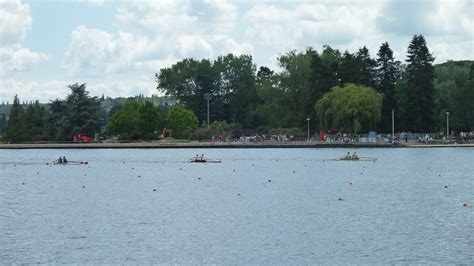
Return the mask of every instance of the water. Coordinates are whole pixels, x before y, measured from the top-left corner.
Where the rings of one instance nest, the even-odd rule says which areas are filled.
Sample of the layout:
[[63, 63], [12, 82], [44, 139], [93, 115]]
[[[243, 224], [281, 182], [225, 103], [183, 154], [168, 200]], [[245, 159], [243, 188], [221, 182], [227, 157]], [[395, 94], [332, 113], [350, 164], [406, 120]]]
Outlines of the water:
[[[21, 263], [115, 263], [309, 264], [386, 263], [411, 264], [418, 263], [473, 264], [474, 228], [473, 150], [468, 148], [444, 148], [440, 149], [356, 149], [358, 155], [379, 157], [377, 162], [322, 161], [343, 155], [348, 151], [343, 149], [214, 149], [196, 150], [178, 149], [80, 150], [0, 150], [0, 264]], [[70, 160], [88, 160], [88, 165], [52, 166], [44, 164], [64, 154]], [[183, 162], [197, 153], [223, 160], [221, 164], [193, 164]]]

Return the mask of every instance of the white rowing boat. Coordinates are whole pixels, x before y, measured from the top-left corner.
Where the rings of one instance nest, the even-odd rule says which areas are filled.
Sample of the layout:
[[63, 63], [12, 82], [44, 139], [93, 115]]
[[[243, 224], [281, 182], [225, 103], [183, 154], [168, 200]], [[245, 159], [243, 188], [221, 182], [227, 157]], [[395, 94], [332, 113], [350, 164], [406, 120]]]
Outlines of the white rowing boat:
[[334, 161], [372, 161], [374, 162], [378, 159], [375, 157], [358, 157], [356, 158], [341, 157], [332, 159], [330, 160]]
[[88, 161], [74, 161], [60, 162], [56, 161], [51, 164], [56, 165], [79, 165], [88, 164]]
[[190, 159], [189, 162], [192, 163], [221, 163], [221, 160], [205, 159]]

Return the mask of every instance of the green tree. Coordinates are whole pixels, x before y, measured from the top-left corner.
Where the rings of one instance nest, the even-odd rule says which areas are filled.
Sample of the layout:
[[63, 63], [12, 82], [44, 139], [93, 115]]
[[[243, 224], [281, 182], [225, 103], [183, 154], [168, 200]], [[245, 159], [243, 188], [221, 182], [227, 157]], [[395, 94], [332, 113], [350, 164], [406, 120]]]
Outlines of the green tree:
[[144, 103], [140, 105], [138, 110], [139, 114], [139, 123], [140, 133], [142, 137], [146, 139], [151, 139], [155, 137], [154, 132], [161, 130], [161, 124], [162, 118], [161, 113], [159, 109], [153, 105], [153, 103], [149, 101], [145, 101]]
[[169, 111], [168, 124], [169, 127], [172, 131], [172, 136], [179, 139], [189, 139], [194, 131], [199, 125], [199, 120], [192, 111], [181, 106], [175, 106]]
[[66, 126], [66, 112], [67, 108], [64, 100], [56, 99], [49, 104], [49, 112], [46, 119], [46, 134], [49, 139], [56, 140], [71, 140], [67, 138], [69, 134], [68, 129]]
[[155, 74], [156, 80], [158, 85], [157, 89], [167, 95], [175, 97], [182, 104], [186, 106], [195, 112], [201, 121], [207, 120], [207, 103], [204, 94], [208, 93], [211, 97], [212, 108], [210, 108], [210, 119], [213, 120], [223, 119], [222, 115], [223, 111], [222, 95], [220, 86], [221, 82], [219, 71], [212, 61], [206, 59], [199, 61], [192, 59], [185, 59], [180, 61], [168, 68], [160, 69], [159, 74]]
[[278, 58], [279, 64], [283, 70], [280, 75], [280, 87], [285, 93], [285, 105], [287, 105], [289, 110], [287, 124], [284, 126], [297, 127], [301, 127], [306, 125], [306, 118], [315, 116], [313, 105], [315, 100], [314, 98], [313, 87], [311, 76], [312, 72], [311, 65], [313, 58], [316, 54], [315, 50], [308, 49], [303, 53], [299, 53], [295, 51], [291, 51], [283, 55]]
[[363, 47], [359, 49], [356, 55], [357, 62], [358, 66], [358, 71], [359, 77], [357, 82], [356, 83], [360, 85], [363, 85], [371, 87], [375, 87], [375, 73], [376, 61], [370, 57], [369, 51], [367, 47], [363, 45]]
[[140, 117], [140, 104], [134, 100], [128, 99], [124, 104], [110, 119], [108, 125], [108, 131], [109, 135], [118, 135], [120, 139], [138, 139], [141, 135], [141, 126], [144, 126]]
[[161, 69], [159, 74], [155, 74], [159, 91], [177, 98], [181, 104], [191, 109], [198, 117], [202, 121], [207, 121], [207, 102], [203, 95], [210, 94], [210, 119], [241, 123], [245, 126], [251, 126], [253, 122], [251, 118], [251, 111], [255, 106], [258, 101], [255, 83], [255, 75], [256, 69], [251, 56], [247, 55], [236, 56], [229, 54], [227, 55], [218, 57], [215, 61], [205, 60], [198, 61], [193, 59], [185, 59], [173, 65], [169, 68]]
[[428, 49], [425, 39], [422, 35], [414, 35], [408, 48], [406, 74], [407, 87], [406, 96], [406, 115], [404, 118], [409, 130], [416, 132], [431, 132], [434, 128], [434, 91], [433, 87], [434, 71], [432, 64], [434, 58]]
[[261, 67], [257, 74], [257, 82], [256, 82], [258, 98], [258, 103], [253, 112], [253, 119], [257, 127], [265, 127], [265, 126], [278, 128], [287, 126], [290, 122], [292, 118], [288, 105], [285, 104], [287, 100], [285, 91], [280, 88], [279, 85], [280, 76], [274, 73], [273, 71], [266, 67]]
[[25, 133], [28, 140], [38, 141], [43, 139], [43, 137], [45, 126], [45, 119], [46, 111], [44, 107], [40, 106], [39, 102], [37, 100], [34, 105], [29, 106], [25, 114]]
[[6, 129], [7, 122], [6, 115], [7, 114], [1, 114], [0, 117], [0, 139], [3, 139]]
[[342, 56], [340, 65], [338, 75], [341, 81], [341, 82], [337, 84], [344, 84], [349, 83], [360, 84], [361, 70], [360, 62], [359, 58], [355, 55], [346, 51], [345, 51]]
[[436, 128], [441, 131], [445, 131], [446, 125], [446, 112], [450, 111], [450, 128], [458, 132], [472, 129], [474, 121], [473, 117], [474, 103], [474, 87], [472, 83], [474, 63], [473, 61], [447, 61], [449, 62], [434, 66], [435, 70], [434, 93]]
[[356, 133], [367, 132], [374, 129], [381, 116], [381, 111], [383, 95], [376, 92], [373, 88], [362, 86], [358, 86], [354, 84], [347, 84], [343, 87], [338, 86], [331, 88], [330, 92], [324, 95], [315, 105], [316, 110], [320, 118], [320, 124], [322, 129], [335, 129], [343, 132], [352, 133]]
[[232, 54], [227, 54], [229, 55], [218, 57], [214, 64], [215, 67], [220, 70], [220, 89], [224, 111], [224, 115], [223, 119], [231, 123], [241, 123], [243, 127], [247, 128], [252, 126], [251, 112], [258, 102], [256, 87], [256, 68], [252, 61], [252, 57], [248, 55], [235, 56]]
[[321, 54], [315, 53], [313, 54], [311, 62], [311, 95], [310, 106], [311, 112], [309, 118], [313, 121], [310, 125], [317, 126], [318, 117], [314, 109], [314, 103], [323, 97], [323, 95], [330, 91], [330, 88], [334, 86], [339, 85], [345, 82], [343, 79], [346, 74], [344, 74], [345, 70], [341, 70], [343, 57], [338, 50], [325, 45]]
[[71, 90], [71, 94], [68, 95], [66, 99], [67, 112], [66, 116], [66, 120], [68, 124], [69, 133], [68, 137], [70, 140], [74, 134], [84, 133], [92, 136], [96, 133], [100, 133], [100, 100], [96, 97], [88, 97], [89, 92], [86, 91], [86, 84], [76, 84], [78, 83], [68, 86]]
[[25, 140], [25, 131], [24, 112], [22, 107], [16, 94], [11, 107], [9, 118], [7, 122], [7, 129], [6, 140], [12, 143], [17, 143]]
[[49, 113], [47, 120], [46, 130], [49, 136], [56, 140], [71, 141], [73, 136], [80, 133], [84, 133], [93, 136], [97, 133], [100, 133], [100, 124], [101, 116], [100, 101], [95, 97], [89, 97], [85, 84], [75, 84], [67, 86], [71, 89], [71, 93], [67, 96], [66, 100], [57, 99], [50, 103]]
[[376, 77], [377, 85], [377, 90], [384, 94], [382, 106], [382, 115], [381, 120], [379, 124], [379, 129], [383, 132], [391, 132], [391, 115], [392, 109], [396, 109], [395, 89], [397, 78], [397, 70], [396, 63], [393, 56], [393, 52], [389, 46], [390, 45], [386, 42], [381, 45], [381, 46], [378, 52]]

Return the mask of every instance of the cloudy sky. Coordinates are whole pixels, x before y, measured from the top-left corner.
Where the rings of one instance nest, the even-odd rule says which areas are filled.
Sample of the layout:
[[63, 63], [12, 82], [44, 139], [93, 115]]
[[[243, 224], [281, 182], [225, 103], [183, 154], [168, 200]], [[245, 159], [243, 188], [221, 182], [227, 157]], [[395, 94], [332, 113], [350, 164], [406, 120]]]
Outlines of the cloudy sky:
[[449, 60], [474, 59], [474, 0], [414, 0], [276, 1], [223, 1], [217, 0], [187, 1], [108, 1], [100, 0], [78, 1], [50, 1], [0, 0], [0, 101], [11, 101], [14, 95], [18, 94], [21, 100], [38, 100], [45, 102], [57, 98], [63, 98], [69, 91], [66, 85], [74, 83], [87, 83], [91, 95], [122, 96], [131, 96], [141, 93], [146, 95], [157, 94], [154, 73], [184, 58], [213, 58], [228, 53], [252, 55], [257, 66], [265, 65], [277, 69], [277, 55], [295, 49], [300, 51], [313, 46], [318, 52], [325, 43], [341, 50], [355, 51], [365, 44], [374, 58], [381, 43], [388, 40], [398, 60], [404, 60], [408, 44], [413, 34], [424, 34], [438, 64]]

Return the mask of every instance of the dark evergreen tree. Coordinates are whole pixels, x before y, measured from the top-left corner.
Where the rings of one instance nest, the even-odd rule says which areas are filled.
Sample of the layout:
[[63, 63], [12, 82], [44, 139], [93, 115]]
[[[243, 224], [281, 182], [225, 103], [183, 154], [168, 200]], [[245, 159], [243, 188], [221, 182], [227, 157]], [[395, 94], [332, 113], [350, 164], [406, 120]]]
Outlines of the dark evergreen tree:
[[434, 58], [428, 49], [425, 39], [422, 35], [414, 35], [408, 49], [406, 62], [408, 63], [406, 70], [406, 79], [407, 83], [406, 92], [406, 113], [404, 117], [406, 121], [407, 129], [413, 132], [431, 132], [434, 128], [434, 117], [433, 113], [434, 109], [434, 92], [433, 88], [434, 70], [432, 65]]
[[93, 137], [96, 133], [100, 133], [101, 119], [101, 115], [103, 115], [100, 109], [100, 101], [95, 97], [88, 96], [85, 83], [80, 85], [78, 83], [68, 86], [71, 90], [71, 94], [68, 95], [65, 101], [58, 99], [50, 103], [49, 113], [47, 120], [46, 131], [48, 136], [55, 140], [71, 141], [74, 135], [81, 133], [85, 133]]
[[7, 129], [6, 140], [12, 143], [17, 143], [25, 140], [25, 133], [24, 112], [17, 95], [15, 95], [13, 103], [10, 110], [9, 118], [7, 124]]
[[381, 120], [379, 124], [379, 130], [384, 133], [391, 132], [391, 121], [392, 109], [396, 109], [395, 94], [395, 89], [397, 77], [397, 70], [392, 51], [387, 42], [384, 42], [381, 46], [377, 55], [377, 64], [376, 81], [377, 85], [376, 87], [378, 91], [383, 93], [384, 97], [382, 107]]
[[86, 88], [86, 84], [76, 84], [78, 83], [68, 86], [71, 90], [71, 94], [66, 98], [67, 116], [66, 114], [67, 121], [67, 125], [69, 133], [67, 138], [72, 139], [73, 136], [80, 133], [84, 133], [92, 136], [96, 133], [100, 133], [100, 101], [95, 97], [89, 97]]
[[69, 134], [66, 125], [67, 121], [66, 120], [66, 112], [67, 110], [65, 101], [58, 99], [56, 99], [49, 104], [49, 113], [47, 114], [45, 131], [48, 139], [55, 140], [71, 140], [67, 138]]
[[[359, 77], [357, 83], [357, 84], [362, 85], [369, 86], [374, 88], [375, 86], [375, 77], [374, 79], [375, 73], [376, 61], [370, 57], [369, 51], [367, 47], [363, 46], [364, 47], [360, 48], [356, 55], [357, 62], [358, 68], [357, 67]], [[343, 82], [346, 83], [348, 82]]]
[[43, 139], [45, 116], [46, 111], [44, 107], [40, 106], [38, 101], [31, 105], [30, 105], [26, 111], [25, 116], [25, 129], [26, 139], [35, 141]]
[[361, 61], [353, 54], [352, 54], [347, 51], [345, 51], [343, 55], [341, 60], [341, 64], [339, 70], [339, 75], [338, 75], [341, 80], [340, 84], [345, 84], [350, 83], [359, 84], [360, 82], [359, 83], [361, 76], [360, 69], [361, 71], [362, 67], [360, 64]]
[[7, 114], [1, 114], [0, 117], [0, 139], [3, 139], [6, 129], [7, 122], [6, 115]]

